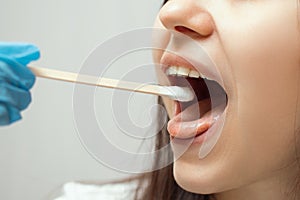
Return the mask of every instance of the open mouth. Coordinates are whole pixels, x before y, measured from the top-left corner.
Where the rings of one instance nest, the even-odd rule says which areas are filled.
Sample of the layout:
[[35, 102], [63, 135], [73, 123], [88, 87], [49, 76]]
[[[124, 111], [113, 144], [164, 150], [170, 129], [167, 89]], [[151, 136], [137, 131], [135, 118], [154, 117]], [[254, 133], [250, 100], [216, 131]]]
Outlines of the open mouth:
[[221, 85], [216, 81], [207, 78], [203, 75], [197, 71], [188, 67], [176, 66], [170, 66], [166, 68], [165, 72], [169, 80], [171, 85], [189, 87], [194, 91], [195, 97], [192, 101], [188, 102], [181, 102], [175, 101], [175, 116], [169, 121], [168, 126], [168, 130], [173, 139], [175, 137], [181, 139], [188, 139], [199, 136], [206, 132], [218, 119], [223, 113], [227, 105], [227, 95], [225, 91]]

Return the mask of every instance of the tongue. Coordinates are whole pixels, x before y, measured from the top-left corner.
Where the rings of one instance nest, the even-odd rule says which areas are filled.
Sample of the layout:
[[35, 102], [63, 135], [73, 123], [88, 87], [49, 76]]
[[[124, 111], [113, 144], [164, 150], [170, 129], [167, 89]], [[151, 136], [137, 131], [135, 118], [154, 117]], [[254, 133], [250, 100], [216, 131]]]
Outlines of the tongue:
[[211, 108], [211, 100], [212, 99], [208, 98], [193, 104], [177, 115], [168, 122], [168, 130], [171, 136], [178, 138], [185, 139], [191, 138], [201, 134], [210, 128], [212, 125], [222, 113], [225, 107], [225, 104], [220, 105], [212, 109]]

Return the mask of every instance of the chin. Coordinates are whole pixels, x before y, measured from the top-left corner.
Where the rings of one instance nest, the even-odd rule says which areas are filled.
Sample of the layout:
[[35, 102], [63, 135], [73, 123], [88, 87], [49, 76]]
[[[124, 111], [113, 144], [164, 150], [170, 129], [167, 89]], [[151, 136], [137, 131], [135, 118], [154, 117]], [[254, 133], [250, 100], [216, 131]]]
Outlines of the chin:
[[[199, 163], [194, 162], [194, 163], [189, 162], [185, 162], [184, 160], [179, 159], [174, 163], [174, 167], [173, 174], [174, 172], [174, 177], [178, 185], [186, 191], [198, 194], [213, 194], [221, 192], [225, 190], [225, 185], [221, 185], [224, 184], [224, 178], [222, 177], [221, 173], [217, 173], [216, 170], [211, 167], [207, 166], [207, 168], [203, 167], [204, 166], [200, 167]], [[200, 162], [202, 161], [197, 160]]]

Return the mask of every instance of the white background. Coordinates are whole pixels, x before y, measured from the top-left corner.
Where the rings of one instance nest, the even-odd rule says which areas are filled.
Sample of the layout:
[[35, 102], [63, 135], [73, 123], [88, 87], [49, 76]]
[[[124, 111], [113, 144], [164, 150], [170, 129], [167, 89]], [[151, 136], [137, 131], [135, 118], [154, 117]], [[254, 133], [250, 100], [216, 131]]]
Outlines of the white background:
[[[90, 180], [105, 181], [127, 176], [128, 174], [118, 172], [101, 165], [90, 156], [83, 148], [77, 136], [73, 120], [72, 103], [73, 84], [43, 79], [38, 79], [32, 91], [33, 101], [27, 110], [22, 113], [24, 119], [10, 126], [0, 128], [0, 199], [13, 200], [28, 199], [32, 200], [47, 199], [62, 183], [74, 180]], [[34, 65], [56, 69], [77, 72], [88, 53], [100, 43], [121, 32], [141, 27], [151, 27], [161, 4], [161, 0], [85, 0], [28, 0], [24, 1], [10, 0], [0, 0], [0, 41], [22, 41], [36, 44], [40, 48], [42, 57]]]

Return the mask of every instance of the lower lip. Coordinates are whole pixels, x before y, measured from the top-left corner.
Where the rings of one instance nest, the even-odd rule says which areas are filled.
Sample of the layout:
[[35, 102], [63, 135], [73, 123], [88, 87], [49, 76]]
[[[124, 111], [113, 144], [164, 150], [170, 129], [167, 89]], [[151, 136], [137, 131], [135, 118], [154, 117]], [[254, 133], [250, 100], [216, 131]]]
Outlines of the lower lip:
[[218, 115], [216, 120], [211, 126], [211, 127], [204, 132], [197, 136], [193, 138], [189, 138], [185, 139], [178, 138], [171, 136], [170, 137], [172, 143], [177, 144], [184, 144], [186, 145], [187, 143], [191, 145], [200, 145], [204, 143], [204, 141], [208, 141], [213, 137], [216, 132], [223, 131], [221, 130], [223, 127], [225, 118], [227, 111], [227, 106], [226, 106], [222, 114]]

